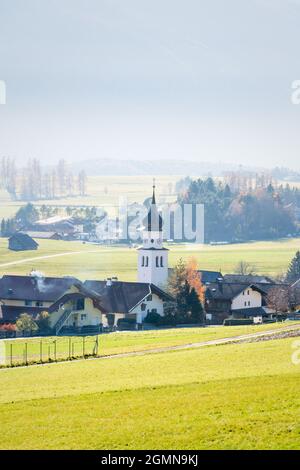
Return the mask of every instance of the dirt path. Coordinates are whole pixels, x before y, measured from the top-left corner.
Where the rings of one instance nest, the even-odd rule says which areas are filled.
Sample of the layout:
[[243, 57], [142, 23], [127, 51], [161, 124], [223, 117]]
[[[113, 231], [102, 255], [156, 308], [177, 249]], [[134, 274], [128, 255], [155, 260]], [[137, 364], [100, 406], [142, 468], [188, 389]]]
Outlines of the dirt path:
[[74, 255], [88, 253], [99, 253], [99, 250], [86, 250], [88, 251], [82, 250], [84, 251], [77, 251], [60, 253], [56, 254], [39, 256], [30, 258], [27, 258], [20, 260], [0, 264], [0, 268], [10, 266], [23, 264], [29, 262], [33, 261], [32, 262], [45, 259], [60, 257], [70, 255]]
[[184, 344], [183, 345], [163, 347], [140, 351], [123, 353], [106, 356], [101, 356], [97, 358], [91, 358], [95, 360], [102, 359], [111, 359], [119, 357], [126, 357], [135, 356], [181, 350], [194, 349], [203, 347], [237, 343], [254, 342], [262, 340], [263, 341], [275, 339], [282, 339], [287, 337], [300, 336], [300, 324], [284, 327], [278, 330], [271, 330], [259, 333], [255, 333], [213, 340], [202, 342]]

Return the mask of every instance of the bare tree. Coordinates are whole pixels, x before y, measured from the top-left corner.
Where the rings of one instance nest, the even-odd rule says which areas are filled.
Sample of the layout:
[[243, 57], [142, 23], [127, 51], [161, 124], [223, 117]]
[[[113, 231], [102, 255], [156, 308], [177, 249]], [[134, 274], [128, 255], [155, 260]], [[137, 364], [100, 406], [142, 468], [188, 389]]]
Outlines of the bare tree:
[[273, 309], [275, 311], [276, 315], [281, 315], [289, 311], [291, 302], [289, 289], [285, 286], [278, 286], [271, 289], [270, 290], [268, 294], [267, 300], [267, 304], [269, 308]]
[[241, 260], [235, 267], [234, 272], [235, 274], [246, 275], [254, 275], [256, 272], [256, 267], [253, 265], [245, 261]]

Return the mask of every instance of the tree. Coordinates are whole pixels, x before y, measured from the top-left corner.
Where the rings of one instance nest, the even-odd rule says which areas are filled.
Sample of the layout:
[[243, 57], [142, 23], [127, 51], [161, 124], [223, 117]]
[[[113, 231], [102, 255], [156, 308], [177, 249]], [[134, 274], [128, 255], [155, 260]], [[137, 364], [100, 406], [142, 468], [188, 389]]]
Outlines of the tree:
[[18, 318], [16, 322], [16, 326], [18, 331], [20, 331], [24, 333], [30, 333], [38, 330], [38, 326], [36, 322], [33, 320], [32, 316], [26, 313], [22, 313]]
[[186, 268], [187, 275], [187, 279], [189, 286], [195, 290], [201, 303], [204, 304], [205, 298], [205, 288], [202, 283], [198, 268], [197, 261], [195, 258], [190, 258], [188, 261]]
[[283, 286], [279, 286], [273, 288], [269, 291], [267, 299], [267, 303], [268, 307], [275, 311], [276, 315], [281, 315], [289, 311], [290, 305], [290, 299], [289, 290], [287, 287]]
[[300, 251], [298, 251], [295, 256], [292, 260], [289, 266], [286, 277], [287, 282], [291, 283], [297, 281], [299, 278], [300, 280]]
[[25, 226], [26, 227], [31, 225], [39, 219], [39, 211], [35, 208], [33, 204], [29, 203], [24, 206], [21, 207], [17, 212], [15, 218], [18, 223], [21, 227]]
[[78, 188], [80, 196], [85, 196], [86, 194], [86, 187], [87, 179], [86, 174], [84, 170], [83, 170], [79, 172], [78, 177]]
[[48, 312], [46, 311], [41, 311], [43, 312], [39, 313], [36, 319], [36, 323], [38, 327], [38, 329], [42, 332], [48, 332], [51, 330], [50, 321], [50, 316]]
[[246, 275], [254, 275], [256, 270], [255, 266], [245, 261], [242, 260], [235, 266], [234, 271], [235, 274]]
[[172, 273], [168, 281], [168, 290], [174, 298], [176, 302], [175, 307], [171, 310], [169, 312], [165, 311], [166, 318], [169, 314], [170, 323], [204, 323], [204, 311], [201, 298], [204, 294], [198, 272], [195, 268], [195, 260], [190, 260], [188, 264], [185, 264], [181, 258], [173, 269]]

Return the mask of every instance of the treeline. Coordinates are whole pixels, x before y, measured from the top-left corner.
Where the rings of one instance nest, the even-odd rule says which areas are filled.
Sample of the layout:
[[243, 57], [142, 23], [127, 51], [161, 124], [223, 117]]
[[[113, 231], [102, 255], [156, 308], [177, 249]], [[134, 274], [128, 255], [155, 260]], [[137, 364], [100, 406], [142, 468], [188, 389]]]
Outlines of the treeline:
[[12, 198], [16, 200], [21, 200], [28, 201], [32, 200], [53, 199], [78, 195], [85, 196], [87, 191], [87, 180], [86, 173], [82, 170], [75, 176], [67, 164], [65, 160], [61, 159], [55, 167], [45, 170], [41, 165], [39, 159], [30, 159], [24, 168], [17, 168], [14, 159], [7, 157], [2, 157], [0, 161], [0, 187], [8, 191]]
[[9, 237], [19, 230], [28, 229], [38, 220], [52, 217], [58, 215], [72, 216], [74, 219], [81, 220], [84, 227], [84, 231], [87, 231], [91, 233], [95, 232], [97, 224], [106, 213], [103, 210], [103, 214], [99, 216], [97, 207], [78, 207], [66, 206], [64, 209], [49, 205], [43, 205], [39, 207], [36, 206], [31, 203], [27, 203], [18, 210], [15, 216], [7, 219], [3, 218], [0, 224], [0, 237]]
[[300, 189], [292, 188], [288, 185], [275, 188], [270, 184], [266, 187], [244, 190], [235, 190], [223, 182], [215, 182], [212, 178], [192, 180], [187, 189], [177, 197], [180, 204], [204, 204], [205, 222], [205, 243], [222, 241], [233, 242], [255, 240], [274, 239], [291, 235], [299, 235], [299, 229], [297, 217], [300, 206]]

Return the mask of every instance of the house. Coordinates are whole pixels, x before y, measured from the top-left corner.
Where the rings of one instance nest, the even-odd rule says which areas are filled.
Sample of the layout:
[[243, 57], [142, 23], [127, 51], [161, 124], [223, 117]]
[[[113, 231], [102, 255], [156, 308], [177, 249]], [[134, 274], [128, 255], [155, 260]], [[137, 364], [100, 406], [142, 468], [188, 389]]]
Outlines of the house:
[[81, 331], [80, 332], [88, 331], [89, 333], [94, 332], [98, 332], [102, 329], [103, 321], [102, 315], [107, 312], [103, 306], [103, 300], [100, 295], [84, 286], [80, 281], [75, 281], [67, 290], [64, 294], [57, 299], [47, 310], [50, 315], [50, 326], [54, 329], [56, 334]]
[[39, 220], [37, 221], [29, 227], [26, 227], [28, 231], [39, 232], [55, 232], [61, 235], [73, 235], [77, 231], [77, 227], [74, 223], [71, 217], [54, 216], [47, 219]]
[[79, 281], [73, 277], [64, 277], [60, 278], [54, 277], [44, 277], [33, 275], [28, 276], [8, 275], [4, 275], [0, 280], [0, 322], [4, 323], [7, 322], [11, 323], [15, 321], [21, 313], [27, 313], [35, 317], [40, 312], [46, 310], [59, 298], [68, 290], [70, 286]]
[[260, 316], [264, 317], [272, 315], [275, 312], [267, 308], [267, 298], [269, 290], [275, 287], [275, 284], [264, 284], [262, 289], [262, 284], [236, 283], [228, 282], [219, 280], [219, 282], [213, 283], [206, 287], [205, 298], [205, 305], [208, 319], [213, 322], [222, 323], [225, 318], [232, 316], [235, 318], [243, 318]]
[[38, 232], [30, 231], [25, 231], [27, 232], [22, 232], [34, 239], [41, 239], [58, 240], [62, 240], [63, 238], [63, 236], [56, 232], [52, 232], [42, 231]]
[[162, 316], [164, 315], [164, 302], [175, 301], [172, 297], [155, 285], [150, 283], [130, 282], [123, 282], [119, 281], [115, 278], [111, 278], [106, 281], [96, 281], [90, 280], [84, 282], [84, 286], [100, 295], [102, 303], [101, 304], [106, 313], [103, 318], [103, 326], [117, 326], [120, 320], [131, 320], [138, 325], [142, 324], [146, 317], [150, 313], [156, 313]]
[[17, 232], [9, 238], [9, 241], [8, 248], [13, 251], [14, 251], [37, 250], [39, 245], [38, 244], [34, 239], [27, 234], [21, 232]]

